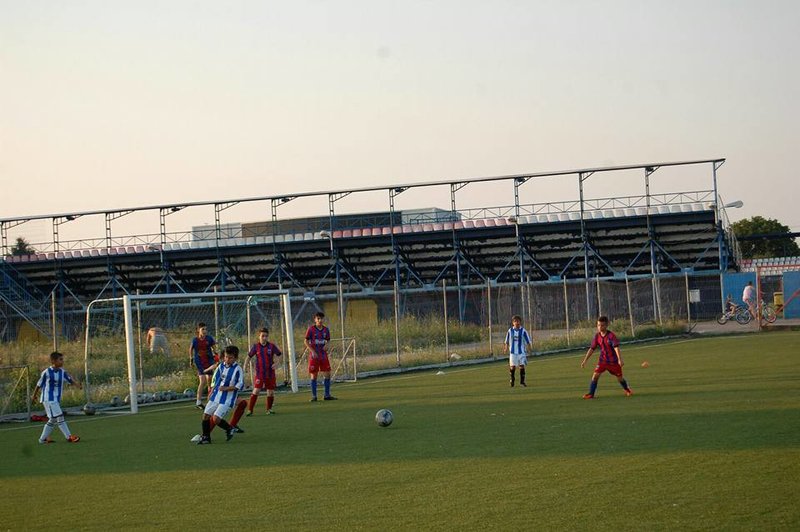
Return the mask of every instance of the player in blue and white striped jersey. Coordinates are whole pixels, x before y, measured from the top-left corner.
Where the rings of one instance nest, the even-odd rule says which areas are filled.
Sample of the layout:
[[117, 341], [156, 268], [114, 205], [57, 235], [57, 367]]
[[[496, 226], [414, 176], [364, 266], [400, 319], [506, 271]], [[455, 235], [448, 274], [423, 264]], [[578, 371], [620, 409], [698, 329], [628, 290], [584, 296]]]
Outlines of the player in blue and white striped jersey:
[[509, 353], [510, 379], [510, 385], [512, 388], [515, 384], [515, 370], [518, 365], [520, 369], [520, 382], [521, 386], [526, 387], [525, 376], [525, 369], [527, 362], [527, 355], [526, 348], [532, 344], [532, 340], [526, 329], [522, 327], [522, 320], [520, 316], [516, 315], [512, 317], [512, 326], [507, 332], [504, 343], [504, 351]]
[[[226, 346], [222, 364], [214, 376], [212, 384], [212, 391], [209, 397], [208, 403], [205, 407], [202, 422], [202, 436], [197, 444], [207, 444], [212, 442], [210, 437], [212, 418], [215, 425], [225, 430], [228, 442], [233, 436], [235, 430], [224, 418], [231, 409], [235, 405], [238, 393], [244, 386], [243, 372], [237, 361], [240, 350], [235, 346]], [[216, 365], [204, 370], [209, 373], [215, 371]]]
[[64, 383], [67, 382], [82, 388], [80, 382], [74, 380], [70, 374], [63, 369], [64, 361], [64, 354], [54, 351], [50, 355], [51, 366], [42, 372], [32, 396], [33, 402], [39, 401], [43, 404], [48, 420], [39, 439], [39, 443], [46, 444], [54, 441], [49, 437], [56, 425], [64, 435], [68, 442], [74, 443], [80, 440], [79, 436], [71, 434], [65, 419], [64, 414], [60, 404]]

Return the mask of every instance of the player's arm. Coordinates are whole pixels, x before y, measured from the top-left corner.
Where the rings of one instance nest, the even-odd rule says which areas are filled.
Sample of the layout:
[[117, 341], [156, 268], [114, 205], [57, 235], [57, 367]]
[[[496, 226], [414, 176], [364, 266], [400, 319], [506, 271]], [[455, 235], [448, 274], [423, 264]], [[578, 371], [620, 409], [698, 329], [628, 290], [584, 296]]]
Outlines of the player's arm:
[[217, 369], [220, 364], [219, 362], [216, 362], [204, 370], [202, 370], [204, 374], [213, 374], [213, 372]]
[[581, 368], [584, 368], [586, 363], [588, 360], [592, 355], [595, 349], [595, 347], [593, 346], [589, 348], [580, 365]]
[[311, 338], [311, 333], [310, 328], [304, 340], [304, 344], [309, 351], [309, 356], [313, 359], [317, 359], [316, 346], [312, 345], [310, 340]]
[[31, 399], [34, 404], [39, 402], [41, 389], [39, 385], [37, 384], [35, 388], [31, 397]]
[[614, 349], [616, 354], [619, 362], [620, 367], [624, 366], [624, 363], [622, 358], [621, 351], [619, 345], [618, 345], [614, 347]]
[[72, 377], [69, 373], [65, 371], [65, 377], [67, 381], [68, 382], [73, 385], [79, 387], [77, 388], [82, 389], [82, 384], [77, 380]]

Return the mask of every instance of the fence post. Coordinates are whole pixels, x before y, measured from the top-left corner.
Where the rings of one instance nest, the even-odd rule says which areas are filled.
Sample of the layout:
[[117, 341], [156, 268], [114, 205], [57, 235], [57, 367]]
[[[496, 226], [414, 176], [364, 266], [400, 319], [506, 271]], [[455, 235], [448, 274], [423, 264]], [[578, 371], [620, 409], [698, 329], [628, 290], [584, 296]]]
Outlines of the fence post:
[[[600, 283], [599, 276], [596, 276], [596, 285], [597, 297], [598, 313], [597, 311], [598, 316], [599, 316], [603, 315], [601, 301], [600, 287]], [[588, 284], [588, 279], [587, 282]]]
[[489, 352], [494, 360], [493, 345], [493, 340], [492, 336], [493, 330], [492, 307], [491, 282], [488, 276], [486, 281], [487, 285], [487, 296], [488, 318], [488, 332], [489, 348]]
[[[214, 316], [214, 321], [215, 323], [214, 334], [219, 337], [219, 302], [217, 297], [215, 296], [213, 300]], [[213, 287], [213, 291], [216, 295], [217, 287]]]
[[399, 321], [399, 285], [397, 279], [394, 282], [394, 306], [395, 328], [395, 336], [396, 358], [397, 367], [401, 366], [400, 358]]
[[54, 289], [51, 293], [51, 322], [53, 341], [53, 350], [58, 352], [58, 337], [57, 328], [56, 305], [56, 295]]
[[447, 295], [446, 290], [447, 286], [446, 279], [442, 279], [443, 306], [444, 314], [444, 325], [445, 347], [445, 361], [447, 362], [449, 359], [449, 339], [448, 320], [447, 299]]
[[567, 336], [568, 346], [571, 346], [570, 323], [569, 316], [569, 309], [567, 293], [567, 285], [566, 278], [563, 278], [563, 288], [565, 309], [565, 313]]
[[[136, 303], [137, 325], [137, 339], [138, 351], [140, 384], [141, 392], [144, 393], [144, 385], [143, 362], [142, 333], [141, 310], [141, 303], [137, 298]], [[136, 291], [136, 295], [140, 295], [142, 290], [138, 289]]]
[[626, 287], [627, 299], [631, 329], [631, 333], [634, 338], [636, 337], [635, 332], [634, 321], [629, 283], [627, 272], [625, 275], [625, 283]]
[[684, 272], [685, 276], [686, 302], [687, 300], [687, 329], [691, 324], [691, 307], [690, 296], [689, 281], [688, 272]]

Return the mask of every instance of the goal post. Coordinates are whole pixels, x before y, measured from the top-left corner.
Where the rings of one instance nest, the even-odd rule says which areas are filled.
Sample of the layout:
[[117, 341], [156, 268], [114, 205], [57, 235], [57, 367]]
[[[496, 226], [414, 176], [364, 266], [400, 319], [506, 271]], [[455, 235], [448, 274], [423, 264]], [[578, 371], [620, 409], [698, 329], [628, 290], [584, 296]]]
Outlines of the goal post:
[[209, 334], [216, 339], [220, 353], [227, 344], [240, 347], [240, 365], [247, 371], [246, 356], [257, 329], [268, 327], [271, 333], [270, 340], [278, 345], [289, 367], [277, 369], [279, 378], [297, 392], [298, 378], [292, 308], [288, 290], [259, 290], [254, 291], [153, 294], [129, 294], [118, 298], [100, 299], [91, 302], [86, 308], [85, 357], [86, 401], [95, 404], [127, 405], [132, 413], [138, 412], [140, 403], [179, 398], [194, 398], [198, 388], [197, 371], [192, 362], [190, 348], [199, 323], [207, 324]]

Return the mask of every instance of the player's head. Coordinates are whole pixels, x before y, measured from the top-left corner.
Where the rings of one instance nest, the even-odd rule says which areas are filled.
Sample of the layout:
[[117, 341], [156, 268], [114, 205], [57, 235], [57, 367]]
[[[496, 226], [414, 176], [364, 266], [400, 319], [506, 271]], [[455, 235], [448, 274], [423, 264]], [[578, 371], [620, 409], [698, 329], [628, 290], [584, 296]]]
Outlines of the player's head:
[[521, 316], [517, 315], [513, 315], [511, 319], [512, 324], [515, 328], [519, 328], [522, 324], [522, 320]]
[[207, 325], [203, 322], [199, 322], [197, 325], [197, 335], [200, 337], [205, 337], [207, 334]]
[[52, 365], [56, 367], [60, 367], [63, 366], [64, 355], [59, 352], [55, 351], [50, 354], [50, 360]]
[[259, 340], [262, 344], [266, 344], [269, 334], [269, 329], [265, 327], [264, 327], [259, 330]]
[[323, 321], [324, 321], [325, 315], [323, 312], [318, 312], [314, 314], [314, 321], [317, 326], [322, 325]]
[[224, 353], [224, 362], [226, 365], [230, 365], [238, 359], [239, 352], [239, 348], [233, 345], [230, 345], [225, 348]]
[[597, 327], [598, 331], [603, 332], [607, 331], [609, 323], [609, 320], [607, 316], [600, 316], [597, 320]]

